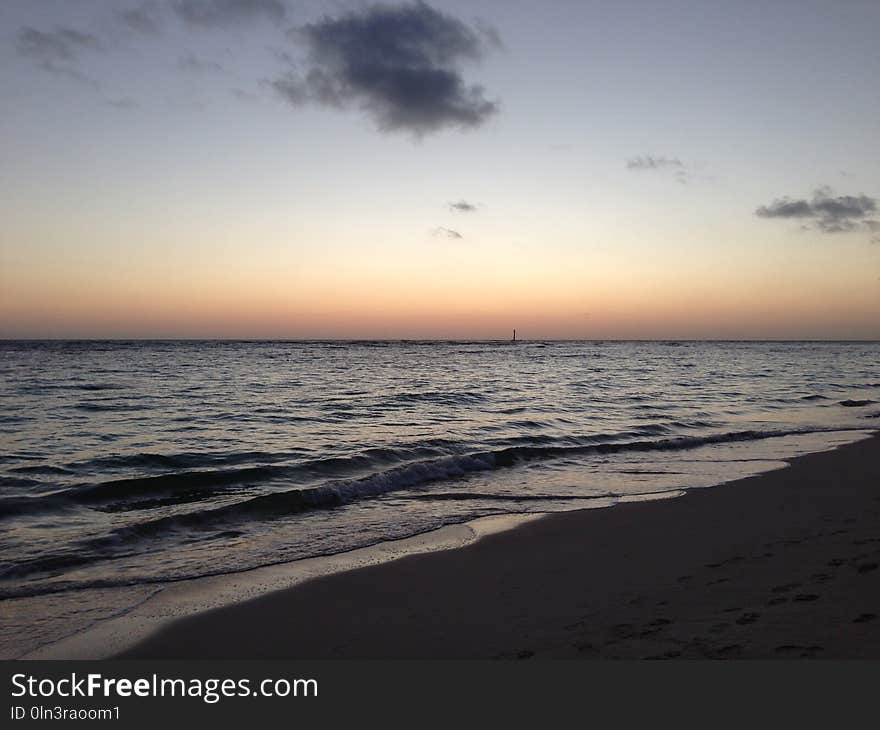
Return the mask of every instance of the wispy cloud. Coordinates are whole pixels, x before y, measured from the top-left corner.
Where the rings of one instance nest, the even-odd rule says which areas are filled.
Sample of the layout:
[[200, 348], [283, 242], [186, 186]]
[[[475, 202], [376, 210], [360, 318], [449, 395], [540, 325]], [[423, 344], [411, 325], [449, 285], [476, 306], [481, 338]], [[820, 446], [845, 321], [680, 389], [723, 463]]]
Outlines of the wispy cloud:
[[[880, 233], [880, 222], [872, 217], [878, 210], [877, 200], [864, 194], [836, 196], [830, 187], [824, 186], [816, 190], [810, 199], [794, 199], [787, 197], [779, 198], [766, 205], [759, 206], [755, 212], [758, 217], [769, 218], [795, 219], [804, 221], [802, 228], [817, 230], [824, 233], [867, 232], [874, 234]], [[876, 242], [880, 239], [876, 236], [872, 239]]]
[[666, 171], [671, 172], [676, 181], [684, 184], [690, 181], [693, 176], [689, 166], [676, 157], [671, 158], [662, 156], [644, 155], [640, 155], [631, 158], [627, 160], [626, 165], [627, 169], [634, 171]]
[[632, 170], [652, 170], [668, 168], [684, 168], [684, 163], [677, 158], [656, 157], [649, 155], [644, 155], [640, 156], [636, 156], [627, 160], [626, 167]]
[[130, 30], [145, 35], [158, 35], [162, 28], [162, 11], [156, 2], [148, 1], [136, 7], [124, 10], [117, 11], [118, 19]]
[[285, 20], [287, 13], [284, 4], [278, 0], [173, 0], [172, 7], [178, 17], [190, 26], [214, 27], [233, 26], [253, 21], [262, 20], [279, 23]]
[[100, 51], [103, 47], [96, 36], [73, 29], [61, 27], [53, 31], [42, 31], [28, 26], [20, 29], [16, 39], [16, 50], [18, 55], [31, 61], [44, 70], [53, 73], [70, 77], [94, 85], [94, 81], [85, 76], [76, 65], [83, 52]]
[[451, 202], [448, 204], [450, 209], [454, 212], [463, 213], [472, 213], [478, 211], [478, 205], [470, 203], [462, 199], [456, 202]]
[[433, 230], [432, 234], [436, 237], [441, 237], [451, 239], [463, 239], [463, 235], [455, 230], [443, 227], [438, 227]]
[[67, 28], [59, 28], [53, 31], [43, 31], [27, 26], [21, 29], [17, 37], [17, 50], [20, 55], [27, 58], [44, 67], [53, 67], [59, 64], [74, 62], [84, 50], [100, 50], [101, 44], [94, 35]]
[[341, 109], [356, 106], [370, 116], [382, 131], [404, 131], [420, 136], [446, 128], [477, 128], [498, 111], [498, 103], [488, 100], [481, 85], [467, 85], [459, 70], [464, 63], [479, 60], [494, 43], [486, 37], [485, 29], [474, 29], [457, 19], [422, 2], [397, 5], [376, 5], [302, 26], [290, 34], [305, 47], [308, 69], [303, 75], [290, 71], [271, 82], [274, 89], [292, 104], [314, 103]]
[[190, 53], [178, 58], [177, 67], [183, 70], [198, 73], [212, 72], [213, 73], [221, 73], [225, 72], [224, 67], [218, 63], [202, 59]]

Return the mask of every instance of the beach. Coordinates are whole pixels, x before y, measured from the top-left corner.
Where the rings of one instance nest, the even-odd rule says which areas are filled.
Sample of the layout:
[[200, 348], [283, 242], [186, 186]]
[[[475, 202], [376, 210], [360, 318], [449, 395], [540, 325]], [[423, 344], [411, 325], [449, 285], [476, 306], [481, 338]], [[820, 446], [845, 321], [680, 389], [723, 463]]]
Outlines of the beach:
[[573, 658], [879, 658], [880, 647], [880, 437], [876, 435], [832, 450], [793, 458], [788, 467], [709, 488], [692, 490], [680, 497], [553, 514], [480, 539], [464, 547], [410, 556], [376, 565], [325, 576], [253, 599], [180, 619], [119, 654], [118, 658], [189, 658], [194, 659]]

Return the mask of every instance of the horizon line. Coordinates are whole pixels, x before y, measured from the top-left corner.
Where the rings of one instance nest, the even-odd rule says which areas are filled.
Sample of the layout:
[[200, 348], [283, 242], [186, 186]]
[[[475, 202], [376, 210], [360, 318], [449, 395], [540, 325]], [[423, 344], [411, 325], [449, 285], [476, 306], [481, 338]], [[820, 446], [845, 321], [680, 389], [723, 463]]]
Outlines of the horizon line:
[[[392, 338], [350, 337], [346, 338], [332, 337], [327, 338], [242, 337], [120, 337], [0, 337], [0, 342], [6, 343], [11, 342], [254, 342], [345, 342], [349, 343], [364, 342], [423, 342], [450, 343], [473, 342], [512, 343], [510, 338]], [[626, 338], [607, 337], [603, 338], [550, 338], [516, 339], [516, 343], [577, 342], [655, 342], [756, 343], [853, 343], [880, 344], [880, 338], [681, 338]]]

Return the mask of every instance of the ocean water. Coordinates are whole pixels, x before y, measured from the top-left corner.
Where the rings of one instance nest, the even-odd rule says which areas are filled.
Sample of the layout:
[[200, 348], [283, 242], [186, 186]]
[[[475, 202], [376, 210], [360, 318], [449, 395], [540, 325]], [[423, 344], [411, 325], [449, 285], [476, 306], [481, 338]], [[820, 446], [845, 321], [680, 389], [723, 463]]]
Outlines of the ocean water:
[[15, 656], [125, 608], [170, 581], [227, 573], [351, 549], [489, 515], [609, 506], [620, 500], [679, 493], [781, 466], [778, 460], [854, 440], [880, 425], [880, 343], [619, 342], [188, 342], [0, 341], [0, 603], [0, 655]]

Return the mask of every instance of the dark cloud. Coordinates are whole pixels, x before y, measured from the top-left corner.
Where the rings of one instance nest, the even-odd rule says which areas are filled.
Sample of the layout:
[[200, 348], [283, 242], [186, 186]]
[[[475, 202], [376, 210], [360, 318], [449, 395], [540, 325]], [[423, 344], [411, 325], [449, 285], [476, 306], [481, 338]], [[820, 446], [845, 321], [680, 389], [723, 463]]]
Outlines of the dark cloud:
[[478, 209], [478, 205], [470, 203], [464, 200], [460, 200], [458, 201], [449, 203], [449, 207], [453, 212], [468, 213], [476, 212]]
[[479, 60], [494, 43], [486, 38], [486, 31], [472, 28], [422, 2], [395, 5], [373, 5], [363, 10], [325, 18], [297, 29], [291, 35], [305, 47], [308, 69], [303, 75], [290, 72], [271, 82], [275, 90], [294, 105], [310, 102], [337, 108], [357, 106], [371, 116], [382, 131], [407, 131], [419, 136], [448, 127], [476, 128], [499, 110], [497, 104], [487, 99], [481, 86], [466, 84], [459, 71], [462, 63]]
[[434, 229], [433, 234], [436, 237], [443, 237], [451, 239], [462, 239], [463, 235], [456, 231], [455, 230], [443, 227], [438, 227]]
[[277, 23], [282, 22], [286, 17], [286, 7], [278, 0], [174, 0], [172, 7], [175, 13], [189, 25], [213, 27], [228, 26], [259, 20], [265, 20]]
[[649, 155], [632, 157], [626, 162], [626, 168], [633, 170], [651, 170], [667, 168], [676, 168], [683, 169], [685, 166], [683, 162], [677, 158], [656, 157]]
[[869, 217], [878, 211], [877, 200], [862, 194], [854, 196], [835, 196], [832, 190], [826, 186], [816, 190], [810, 200], [804, 199], [779, 198], [766, 205], [758, 207], [755, 212], [759, 217], [770, 218], [799, 219], [805, 221], [804, 228], [818, 230], [825, 233], [833, 233], [867, 231], [873, 233], [880, 231], [880, 222]]
[[785, 198], [775, 200], [769, 205], [759, 207], [756, 211], [757, 216], [771, 218], [801, 218], [812, 217], [814, 213], [812, 206], [807, 200], [793, 200]]
[[147, 2], [137, 7], [126, 10], [119, 11], [118, 15], [123, 24], [131, 30], [144, 35], [156, 35], [160, 33], [162, 24], [161, 17], [161, 12], [155, 2]]
[[29, 59], [44, 69], [55, 71], [68, 67], [78, 59], [82, 51], [93, 51], [100, 50], [101, 46], [97, 38], [93, 35], [68, 28], [59, 28], [53, 31], [42, 31], [26, 26], [18, 32], [16, 49], [19, 55]]

